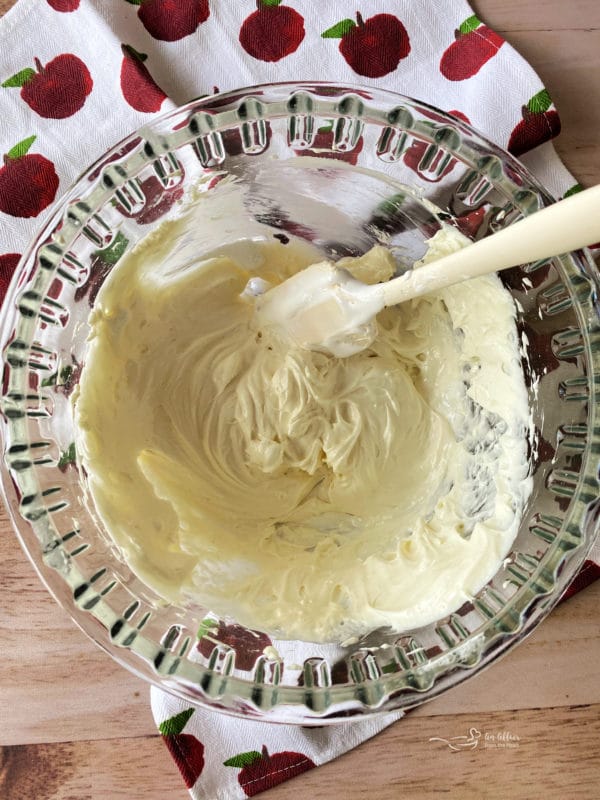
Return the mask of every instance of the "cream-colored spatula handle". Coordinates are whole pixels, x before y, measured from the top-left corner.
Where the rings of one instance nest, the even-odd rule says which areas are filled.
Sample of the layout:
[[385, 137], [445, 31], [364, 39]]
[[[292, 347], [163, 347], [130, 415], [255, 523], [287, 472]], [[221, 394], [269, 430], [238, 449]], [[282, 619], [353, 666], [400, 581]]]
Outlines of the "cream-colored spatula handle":
[[383, 290], [386, 306], [393, 305], [477, 276], [571, 251], [600, 241], [600, 184], [578, 193], [535, 213], [504, 229], [465, 248], [409, 272], [380, 286]]
[[256, 295], [256, 317], [259, 325], [274, 327], [296, 344], [304, 348], [324, 350], [338, 357], [345, 357], [359, 352], [369, 346], [377, 335], [375, 316], [386, 306], [391, 306], [478, 276], [563, 253], [600, 241], [600, 186], [596, 186], [552, 205], [490, 236], [439, 259], [418, 267], [388, 282], [368, 285], [354, 279], [349, 272], [329, 262], [313, 264], [275, 287], [257, 293], [249, 283], [249, 295]]

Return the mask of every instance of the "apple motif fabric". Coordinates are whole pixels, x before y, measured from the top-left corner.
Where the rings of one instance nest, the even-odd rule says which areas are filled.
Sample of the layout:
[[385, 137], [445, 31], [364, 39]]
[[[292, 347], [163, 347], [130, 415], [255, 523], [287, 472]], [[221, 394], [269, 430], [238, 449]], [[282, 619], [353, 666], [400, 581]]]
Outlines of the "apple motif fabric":
[[209, 0], [189, 0], [185, 3], [178, 0], [126, 0], [133, 5], [138, 6], [138, 17], [149, 34], [155, 39], [170, 42], [177, 41], [191, 35], [197, 30], [198, 26], [207, 20], [210, 13]]
[[241, 768], [237, 779], [246, 796], [250, 797], [260, 793], [290, 778], [317, 766], [306, 754], [287, 751], [270, 754], [264, 744], [261, 751], [253, 751], [242, 753], [226, 760], [223, 764], [227, 767]]
[[48, 4], [57, 11], [62, 12], [70, 12], [76, 10], [79, 6], [81, 0], [47, 0]]
[[411, 50], [409, 35], [401, 20], [395, 15], [387, 13], [378, 13], [364, 20], [361, 12], [356, 12], [356, 21], [346, 18], [322, 33], [322, 38], [340, 38], [339, 51], [347, 63], [356, 74], [371, 78], [380, 78], [395, 71], [401, 59], [406, 58]]
[[42, 155], [28, 152], [36, 139], [35, 134], [14, 145], [4, 156], [4, 163], [0, 170], [0, 211], [17, 218], [26, 218], [37, 217], [55, 198], [59, 184], [59, 180], [53, 163]]
[[30, 108], [42, 117], [54, 119], [62, 119], [77, 113], [83, 106], [93, 87], [93, 83], [89, 70], [81, 59], [69, 52], [58, 55], [45, 65], [41, 64], [38, 58], [34, 58], [35, 70], [29, 67], [20, 71], [2, 83], [2, 88], [21, 87], [20, 95]]
[[[393, 712], [365, 722], [343, 722], [338, 725], [318, 728], [278, 725], [246, 719], [240, 720], [190, 705], [153, 688], [151, 695], [152, 710], [166, 745], [181, 773], [183, 780], [194, 800], [240, 800], [257, 795], [283, 782], [319, 766], [362, 743], [402, 717], [402, 712]], [[300, 784], [298, 788], [301, 796], [305, 795]]]
[[[558, 196], [575, 184], [547, 144], [560, 130], [560, 120], [547, 88], [502, 37], [477, 18], [465, 0], [352, 0], [339, 0], [325, 5], [303, 0], [239, 0], [235, 3], [201, 0], [21, 0], [0, 21], [0, 169], [0, 290], [8, 282], [16, 255], [22, 254], [35, 230], [42, 226], [51, 206], [83, 168], [114, 143], [153, 117], [199, 96], [255, 83], [316, 79], [383, 87], [414, 96], [454, 113], [535, 166], [539, 178]], [[403, 156], [409, 165], [421, 161], [417, 145]], [[332, 132], [319, 129], [318, 140], [325, 142]], [[363, 144], [343, 157], [355, 160]], [[152, 209], [144, 211], [151, 222]]]
[[135, 110], [146, 113], [158, 112], [167, 97], [165, 93], [155, 82], [144, 64], [148, 57], [146, 53], [139, 53], [131, 45], [123, 44], [121, 48], [123, 53], [123, 58], [120, 73], [120, 85], [123, 98]]
[[504, 39], [481, 22], [476, 16], [472, 15], [462, 23], [455, 32], [455, 39], [444, 52], [440, 61], [440, 73], [450, 81], [461, 81], [473, 77], [492, 58], [493, 58], [504, 43]]
[[188, 708], [163, 721], [159, 726], [159, 730], [167, 747], [174, 759], [181, 773], [187, 788], [193, 787], [203, 771], [205, 762], [204, 757], [204, 745], [192, 734], [182, 732], [190, 718], [194, 713], [194, 708]]
[[[285, 0], [21, 0], [0, 21], [0, 301], [28, 243], [43, 226], [54, 203], [82, 171], [114, 143], [156, 116], [199, 96], [259, 83], [301, 80], [325, 80], [385, 88], [417, 97], [468, 122], [522, 159], [557, 197], [580, 188], [555, 155], [551, 141], [560, 131], [560, 119], [548, 89], [508, 42], [476, 16], [466, 0], [335, 0], [329, 3]], [[152, 688], [152, 708], [160, 735], [180, 770], [184, 784], [196, 800], [237, 800], [252, 796], [342, 754], [402, 717], [402, 712], [321, 729], [280, 726], [232, 718], [204, 710]], [[219, 640], [243, 645], [248, 668], [271, 642], [267, 636], [208, 619], [203, 622]], [[141, 188], [150, 200], [135, 217], [139, 224], [149, 224], [180, 197], [181, 187], [165, 192], [150, 178]], [[104, 274], [116, 261], [123, 243], [117, 238], [110, 247], [93, 253], [92, 279], [83, 290], [91, 304]], [[573, 584], [573, 592], [600, 576], [599, 545]], [[402, 157], [415, 170], [423, 155], [421, 145], [413, 144]], [[477, 230], [481, 212], [472, 211], [459, 221], [466, 233]], [[62, 390], [69, 393], [80, 365], [75, 363], [60, 377]], [[354, 149], [341, 156], [353, 164], [364, 144], [360, 138]], [[317, 144], [327, 142], [333, 132], [326, 125], [317, 132]], [[240, 150], [235, 135], [224, 143], [230, 154]], [[68, 449], [60, 459], [67, 470], [73, 457]]]
[[239, 41], [244, 50], [251, 56], [259, 61], [276, 62], [296, 51], [305, 37], [304, 19], [295, 9], [290, 6], [282, 4], [281, 0], [257, 0], [257, 10], [243, 20], [239, 33]]

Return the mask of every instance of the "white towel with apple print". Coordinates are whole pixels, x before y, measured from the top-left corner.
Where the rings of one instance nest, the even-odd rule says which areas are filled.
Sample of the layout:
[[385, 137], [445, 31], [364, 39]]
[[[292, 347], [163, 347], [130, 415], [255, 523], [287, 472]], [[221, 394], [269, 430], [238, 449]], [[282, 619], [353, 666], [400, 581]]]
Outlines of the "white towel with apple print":
[[[579, 187], [562, 165], [549, 142], [560, 130], [559, 118], [546, 86], [509, 44], [477, 18], [465, 0], [334, 0], [328, 3], [285, 0], [22, 0], [0, 22], [0, 227], [0, 291], [1, 295], [28, 241], [43, 224], [50, 207], [75, 178], [107, 148], [152, 117], [199, 96], [246, 85], [300, 79], [327, 80], [381, 87], [412, 95], [466, 119], [500, 145], [522, 157], [539, 179], [558, 196]], [[205, 712], [153, 688], [152, 709], [165, 741], [194, 799], [229, 800], [251, 796], [349, 750], [400, 717], [399, 713], [317, 729], [269, 725]], [[597, 550], [579, 578], [579, 586], [597, 576], [600, 554]], [[408, 150], [407, 163], [416, 155]]]

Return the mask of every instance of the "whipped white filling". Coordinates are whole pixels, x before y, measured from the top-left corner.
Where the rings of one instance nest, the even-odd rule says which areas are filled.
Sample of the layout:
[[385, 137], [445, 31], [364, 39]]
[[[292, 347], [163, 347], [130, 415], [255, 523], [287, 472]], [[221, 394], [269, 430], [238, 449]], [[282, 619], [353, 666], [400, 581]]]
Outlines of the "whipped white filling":
[[[250, 277], [277, 283], [309, 264], [314, 254], [293, 244], [250, 242], [252, 270], [243, 269], [230, 257], [218, 256], [176, 272], [169, 268], [171, 244], [186, 220], [169, 221], [122, 260], [102, 287], [90, 318], [91, 336], [75, 407], [78, 456], [86, 472], [94, 507], [131, 568], [163, 597], [177, 603], [194, 602], [248, 626], [282, 638], [339, 642], [384, 625], [402, 631], [433, 622], [458, 608], [495, 574], [515, 537], [530, 488], [526, 446], [529, 412], [517, 341], [514, 303], [495, 275], [482, 277], [380, 312], [377, 339], [364, 351], [343, 359], [290, 346], [256, 324], [253, 303], [242, 295]], [[449, 228], [433, 239], [427, 258], [433, 259], [465, 242]], [[356, 266], [355, 277], [372, 282], [383, 279], [381, 259], [362, 259]]]

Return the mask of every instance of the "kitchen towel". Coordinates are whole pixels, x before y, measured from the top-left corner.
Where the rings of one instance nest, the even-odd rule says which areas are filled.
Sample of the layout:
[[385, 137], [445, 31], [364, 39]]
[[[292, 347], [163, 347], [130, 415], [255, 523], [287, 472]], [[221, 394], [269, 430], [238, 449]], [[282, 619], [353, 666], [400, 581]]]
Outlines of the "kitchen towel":
[[[22, 0], [0, 20], [0, 255], [0, 296], [4, 293], [18, 260], [55, 200], [84, 169], [114, 143], [156, 115], [202, 95], [259, 83], [295, 80], [327, 80], [385, 88], [412, 95], [459, 116], [522, 159], [557, 197], [580, 188], [557, 157], [550, 141], [560, 132], [560, 118], [549, 93], [533, 70], [504, 39], [478, 19], [465, 0], [333, 0], [329, 3], [287, 0]], [[230, 718], [199, 709], [152, 688], [152, 708], [157, 724], [192, 796], [198, 800], [230, 800], [251, 796], [347, 751], [399, 718], [402, 712], [330, 728], [298, 728]], [[600, 550], [598, 546], [573, 585], [579, 589], [599, 575]]]

